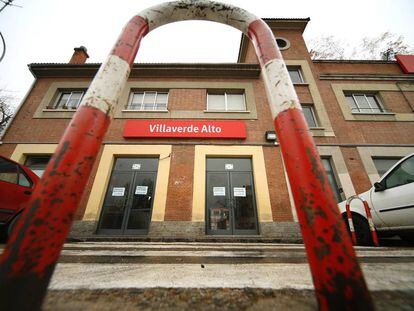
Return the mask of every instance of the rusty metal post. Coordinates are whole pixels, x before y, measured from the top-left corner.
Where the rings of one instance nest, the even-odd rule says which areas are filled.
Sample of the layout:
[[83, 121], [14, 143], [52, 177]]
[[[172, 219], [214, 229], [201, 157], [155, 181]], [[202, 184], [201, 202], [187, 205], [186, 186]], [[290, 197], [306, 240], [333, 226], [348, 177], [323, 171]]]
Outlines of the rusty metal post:
[[59, 143], [58, 147], [33, 193], [31, 198], [7, 244], [5, 250], [0, 259], [0, 310], [40, 310], [48, 285], [66, 238], [69, 232], [75, 213], [110, 121], [112, 112], [127, 79], [141, 39], [148, 31], [148, 24], [142, 18], [137, 16], [127, 24], [106, 61], [101, 66]]
[[268, 99], [296, 206], [318, 301], [321, 310], [338, 309], [373, 309], [372, 302], [350, 240], [339, 212], [320, 158], [306, 122], [285, 64], [276, 44], [273, 33], [261, 19], [242, 9], [221, 3], [202, 0], [185, 0], [160, 4], [143, 11], [129, 21], [106, 61], [101, 66], [77, 112], [68, 127], [32, 198], [30, 205], [23, 214], [21, 221], [12, 235], [0, 261], [0, 300], [3, 308], [10, 310], [39, 309], [83, 191], [119, 95], [127, 79], [141, 40], [148, 32], [162, 25], [181, 20], [209, 20], [233, 26], [247, 35], [253, 42], [262, 70], [262, 75], [268, 94]]

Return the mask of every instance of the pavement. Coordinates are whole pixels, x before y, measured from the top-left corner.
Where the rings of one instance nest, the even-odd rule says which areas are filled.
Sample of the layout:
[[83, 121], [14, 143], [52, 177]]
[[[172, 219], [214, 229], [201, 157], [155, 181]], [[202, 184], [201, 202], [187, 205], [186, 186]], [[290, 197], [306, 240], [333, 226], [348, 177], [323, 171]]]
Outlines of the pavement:
[[[173, 288], [199, 288], [203, 287], [218, 288], [242, 288], [247, 287], [280, 289], [284, 288], [303, 289], [314, 289], [303, 245], [285, 244], [237, 243], [154, 243], [86, 242], [66, 244], [50, 286], [51, 289], [67, 289], [150, 288], [158, 287]], [[414, 289], [414, 248], [372, 247], [357, 247], [356, 252], [367, 279], [368, 285], [372, 290], [403, 290]]]
[[[298, 244], [250, 243], [218, 243], [196, 242], [191, 243], [133, 242], [110, 242], [85, 242], [65, 244], [64, 248], [49, 287], [49, 291], [44, 306], [44, 310], [96, 310], [127, 310], [131, 309], [156, 310], [274, 310], [276, 306], [281, 310], [315, 310], [317, 306], [313, 290], [314, 289], [303, 245]], [[355, 247], [370, 291], [378, 310], [414, 310], [414, 247]]]

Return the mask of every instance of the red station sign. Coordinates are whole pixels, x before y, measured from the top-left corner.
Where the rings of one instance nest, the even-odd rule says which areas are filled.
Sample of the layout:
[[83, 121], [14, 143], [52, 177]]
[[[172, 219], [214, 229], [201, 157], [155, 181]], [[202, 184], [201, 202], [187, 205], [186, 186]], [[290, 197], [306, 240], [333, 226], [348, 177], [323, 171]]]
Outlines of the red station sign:
[[128, 120], [126, 123], [123, 136], [127, 138], [159, 137], [160, 138], [202, 138], [245, 139], [247, 136], [245, 123], [242, 121], [224, 121], [176, 120]]

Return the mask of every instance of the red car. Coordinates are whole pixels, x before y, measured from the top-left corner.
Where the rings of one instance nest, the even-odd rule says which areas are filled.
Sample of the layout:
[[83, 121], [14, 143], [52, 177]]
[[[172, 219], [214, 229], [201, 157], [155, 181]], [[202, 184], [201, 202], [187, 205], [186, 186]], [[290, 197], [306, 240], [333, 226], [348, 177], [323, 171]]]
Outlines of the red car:
[[4, 231], [5, 228], [8, 235], [9, 234], [20, 215], [23, 209], [23, 204], [29, 200], [34, 188], [39, 180], [39, 177], [28, 168], [7, 158], [0, 156], [0, 225]]

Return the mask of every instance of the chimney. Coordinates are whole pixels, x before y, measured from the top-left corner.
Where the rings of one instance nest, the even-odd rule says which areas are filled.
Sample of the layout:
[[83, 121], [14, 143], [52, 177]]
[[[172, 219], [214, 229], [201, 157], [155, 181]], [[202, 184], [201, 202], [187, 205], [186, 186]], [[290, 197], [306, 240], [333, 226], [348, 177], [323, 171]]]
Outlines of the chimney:
[[89, 56], [87, 53], [87, 51], [86, 47], [82, 46], [74, 48], [74, 52], [69, 62], [69, 64], [84, 64]]

